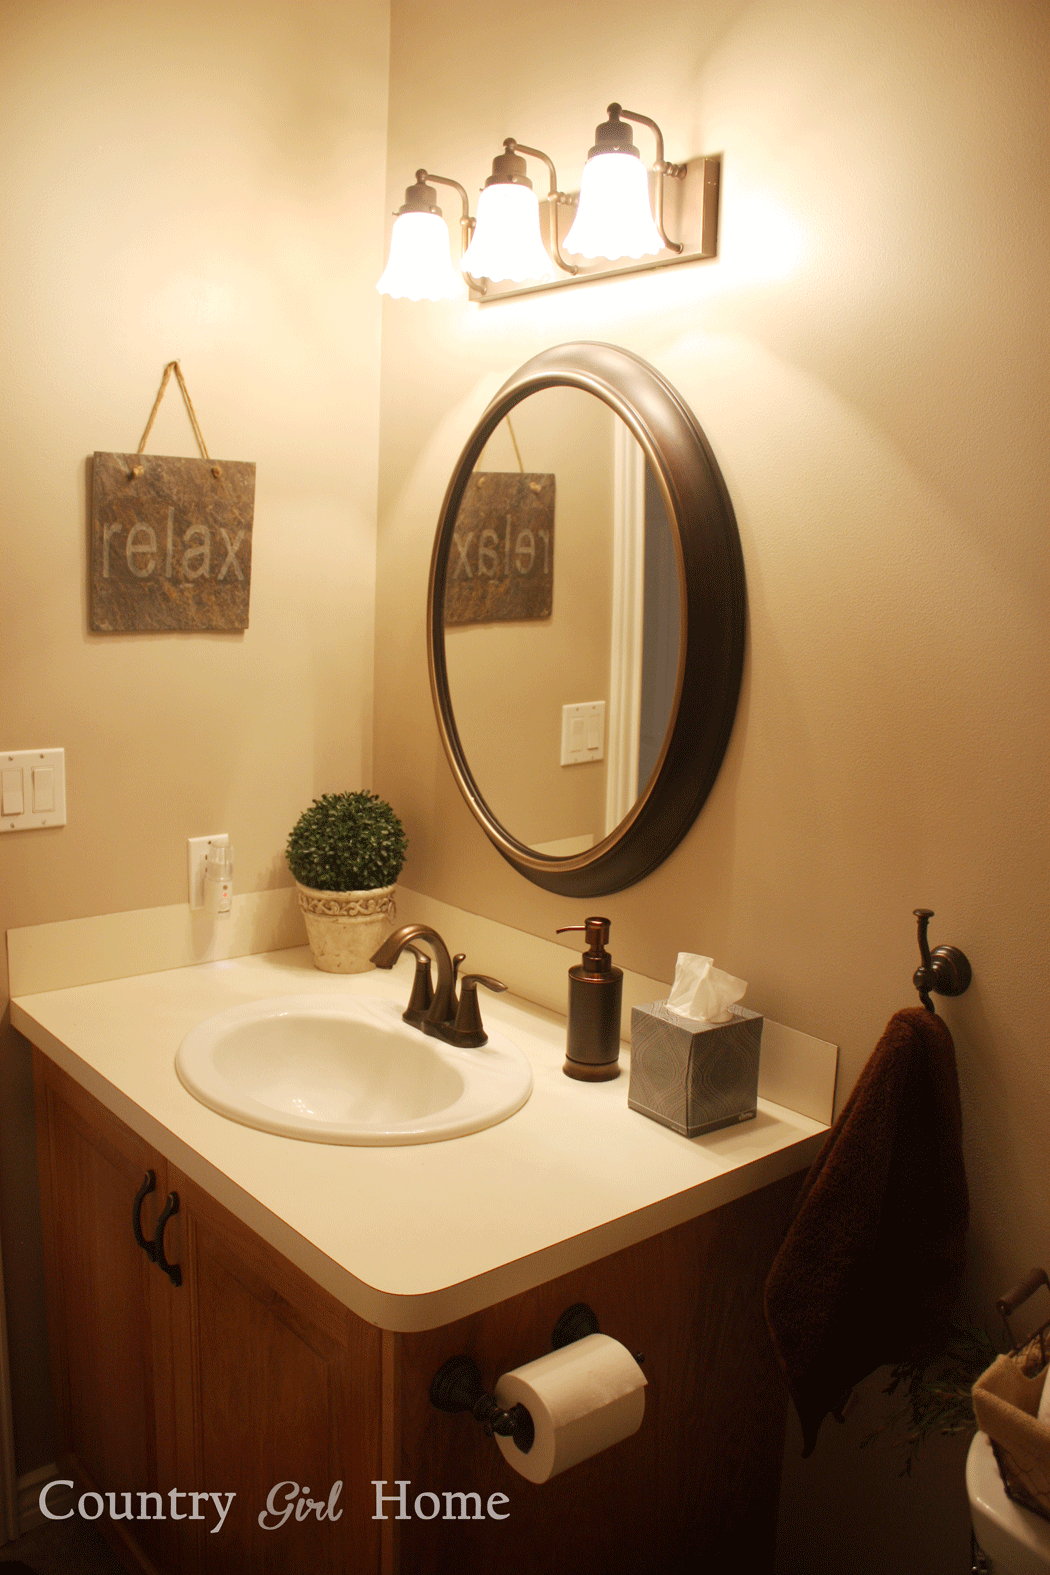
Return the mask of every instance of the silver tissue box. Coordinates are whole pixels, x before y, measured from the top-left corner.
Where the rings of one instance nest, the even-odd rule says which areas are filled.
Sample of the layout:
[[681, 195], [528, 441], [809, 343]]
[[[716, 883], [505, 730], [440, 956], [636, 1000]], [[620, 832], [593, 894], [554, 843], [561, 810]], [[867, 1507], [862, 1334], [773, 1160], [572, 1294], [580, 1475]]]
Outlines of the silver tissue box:
[[632, 1008], [629, 1107], [690, 1138], [756, 1116], [759, 1063], [763, 1016], [734, 1003], [730, 1008], [734, 1020], [723, 1023], [699, 1023], [670, 1011], [664, 1001]]

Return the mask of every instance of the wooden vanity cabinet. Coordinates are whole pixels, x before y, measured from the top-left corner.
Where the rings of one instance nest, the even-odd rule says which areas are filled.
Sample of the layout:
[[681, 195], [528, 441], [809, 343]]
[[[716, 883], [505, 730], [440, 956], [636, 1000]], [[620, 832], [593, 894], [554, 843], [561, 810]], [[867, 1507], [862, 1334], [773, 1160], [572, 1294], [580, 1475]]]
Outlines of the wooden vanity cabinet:
[[[303, 1571], [325, 1575], [379, 1571], [379, 1524], [371, 1519], [379, 1458], [381, 1333], [351, 1313], [258, 1238], [35, 1049], [34, 1073], [52, 1371], [61, 1455], [80, 1490], [116, 1491], [119, 1512], [124, 1492], [157, 1491], [164, 1497], [166, 1520], [97, 1521], [131, 1570], [191, 1575], [265, 1575]], [[338, 1522], [290, 1518], [280, 1529], [264, 1530], [256, 1519], [276, 1484], [295, 1483], [309, 1496], [327, 1501], [332, 1484], [342, 1481]], [[141, 1205], [142, 1232], [150, 1238], [169, 1192], [177, 1192], [180, 1206], [164, 1229], [164, 1255], [180, 1269], [178, 1286], [136, 1245], [132, 1224], [134, 1198], [147, 1170], [154, 1170], [157, 1186]], [[202, 1520], [191, 1520], [192, 1501], [182, 1495], [173, 1504], [186, 1519], [171, 1519], [171, 1492], [236, 1494], [219, 1534], [214, 1504], [198, 1504]]]
[[[605, 1575], [622, 1568], [638, 1575], [695, 1575], [698, 1570], [772, 1571], [787, 1396], [768, 1338], [762, 1308], [764, 1282], [802, 1179], [796, 1175], [444, 1328], [397, 1337], [400, 1390], [400, 1476], [437, 1491], [461, 1489], [509, 1494], [511, 1520], [392, 1523], [400, 1536], [400, 1568], [408, 1575], [484, 1575], [501, 1566], [560, 1575]], [[641, 1355], [647, 1380], [645, 1420], [636, 1435], [538, 1486], [509, 1470], [497, 1448], [472, 1418], [440, 1414], [428, 1401], [429, 1381], [447, 1356], [462, 1351], [474, 1357], [486, 1381], [551, 1349], [551, 1333], [560, 1314], [579, 1300], [592, 1306], [602, 1330]]]
[[[178, 1574], [489, 1575], [493, 1567], [597, 1575], [622, 1566], [645, 1575], [737, 1567], [744, 1547], [749, 1571], [771, 1570], [786, 1401], [762, 1318], [762, 1288], [801, 1178], [791, 1177], [443, 1328], [408, 1335], [379, 1331], [336, 1302], [146, 1144], [38, 1051], [33, 1051], [52, 1363], [62, 1450], [80, 1490], [237, 1493], [220, 1534], [210, 1504], [204, 1521], [99, 1522], [130, 1570]], [[471, 1416], [440, 1414], [429, 1403], [430, 1378], [451, 1354], [473, 1355], [486, 1382], [549, 1349], [553, 1325], [565, 1308], [582, 1299], [592, 1305], [602, 1329], [644, 1356], [647, 1413], [638, 1434], [541, 1486], [515, 1474]], [[410, 1512], [419, 1493], [506, 1493], [508, 1519], [457, 1520], [375, 1518], [375, 1482], [407, 1481]], [[342, 1481], [339, 1522], [290, 1519], [280, 1530], [264, 1531], [257, 1522], [272, 1487], [293, 1482], [318, 1500]], [[169, 1191], [178, 1192], [180, 1208], [165, 1227], [164, 1252], [182, 1271], [178, 1287], [135, 1245], [131, 1205], [147, 1169], [155, 1170], [157, 1188], [142, 1202], [142, 1231], [150, 1236]]]
[[[59, 1073], [34, 1050], [39, 1178], [44, 1237], [52, 1381], [59, 1429], [59, 1462], [66, 1458], [80, 1486], [133, 1492], [155, 1490], [172, 1472], [167, 1436], [156, 1422], [171, 1413], [171, 1366], [167, 1339], [168, 1311], [159, 1275], [132, 1234], [132, 1203], [147, 1170], [154, 1169], [160, 1198], [166, 1197], [166, 1169], [162, 1158]], [[136, 1539], [159, 1568], [176, 1567], [173, 1522], [138, 1522]], [[141, 1204], [142, 1229], [153, 1235], [158, 1191]]]

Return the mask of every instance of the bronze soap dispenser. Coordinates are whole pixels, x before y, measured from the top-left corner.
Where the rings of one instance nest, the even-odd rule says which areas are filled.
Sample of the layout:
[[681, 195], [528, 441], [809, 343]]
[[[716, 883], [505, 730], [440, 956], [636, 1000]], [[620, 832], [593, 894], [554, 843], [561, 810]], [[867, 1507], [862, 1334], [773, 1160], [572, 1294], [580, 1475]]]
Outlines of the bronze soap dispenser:
[[611, 956], [606, 949], [610, 934], [610, 919], [590, 916], [584, 924], [558, 928], [557, 933], [584, 932], [587, 944], [581, 964], [569, 969], [567, 1051], [563, 1071], [568, 1077], [589, 1081], [611, 1080], [620, 1074], [619, 1057], [623, 971], [613, 966]]

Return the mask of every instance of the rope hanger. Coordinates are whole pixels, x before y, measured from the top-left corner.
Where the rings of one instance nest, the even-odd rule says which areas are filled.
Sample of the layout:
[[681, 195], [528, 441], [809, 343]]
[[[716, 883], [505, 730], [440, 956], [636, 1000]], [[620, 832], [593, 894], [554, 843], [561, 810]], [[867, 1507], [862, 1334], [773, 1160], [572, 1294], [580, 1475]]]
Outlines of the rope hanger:
[[[519, 473], [525, 475], [524, 468], [518, 444], [510, 418], [509, 413], [504, 419], [519, 467]], [[528, 482], [529, 489], [537, 493], [541, 490], [539, 482]], [[477, 477], [478, 486], [483, 485], [484, 473], [480, 473]], [[488, 445], [486, 442], [486, 450]]]
[[[143, 452], [173, 370], [180, 388], [195, 437], [203, 459], [210, 462], [210, 459], [188, 390], [178, 360], [173, 360], [164, 367], [162, 378], [158, 392], [136, 452], [136, 457], [141, 456]], [[132, 477], [140, 477], [143, 473], [143, 466], [134, 464], [131, 469]], [[221, 477], [221, 468], [213, 463], [211, 467], [213, 476], [217, 478]]]

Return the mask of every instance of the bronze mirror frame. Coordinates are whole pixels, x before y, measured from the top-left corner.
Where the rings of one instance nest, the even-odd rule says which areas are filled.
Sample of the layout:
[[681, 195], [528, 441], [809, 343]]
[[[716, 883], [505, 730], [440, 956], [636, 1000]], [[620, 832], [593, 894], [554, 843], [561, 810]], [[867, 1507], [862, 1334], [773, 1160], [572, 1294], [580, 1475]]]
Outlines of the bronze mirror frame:
[[[518, 368], [489, 404], [459, 457], [444, 498], [431, 561], [427, 620], [428, 658], [432, 692], [441, 740], [461, 793], [490, 841], [519, 874], [549, 891], [575, 898], [603, 896], [629, 887], [655, 870], [680, 842], [699, 813], [717, 777], [732, 730], [742, 677], [746, 624], [746, 589], [742, 549], [732, 505], [722, 475], [703, 431], [675, 389], [653, 367], [627, 350], [600, 343], [570, 343], [545, 350]], [[516, 405], [533, 393], [555, 386], [575, 387], [598, 397], [622, 419], [637, 440], [658, 483], [672, 531], [679, 573], [680, 636], [676, 692], [661, 754], [643, 793], [615, 830], [586, 852], [564, 859], [541, 855], [516, 840], [494, 816], [474, 779], [455, 724], [446, 669], [443, 610], [448, 563], [459, 505], [473, 469], [493, 432]]]

